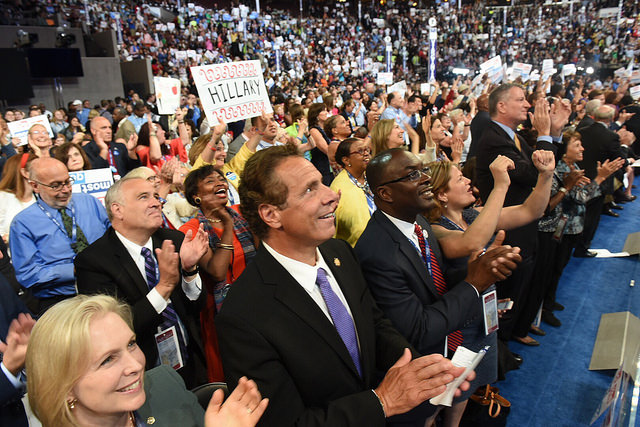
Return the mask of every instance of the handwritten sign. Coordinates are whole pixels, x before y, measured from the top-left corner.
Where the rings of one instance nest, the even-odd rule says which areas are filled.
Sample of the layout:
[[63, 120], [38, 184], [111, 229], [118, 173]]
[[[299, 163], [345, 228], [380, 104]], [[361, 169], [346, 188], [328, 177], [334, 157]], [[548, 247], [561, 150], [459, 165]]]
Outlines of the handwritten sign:
[[46, 115], [35, 116], [20, 120], [7, 123], [11, 137], [20, 139], [20, 146], [28, 144], [28, 130], [34, 125], [38, 124], [43, 125], [46, 129], [52, 139], [54, 136], [49, 121]]
[[155, 94], [157, 99], [158, 113], [162, 115], [174, 114], [180, 103], [180, 92], [181, 84], [179, 79], [159, 77], [154, 77]]
[[74, 183], [72, 187], [72, 192], [89, 194], [97, 198], [104, 206], [104, 200], [107, 190], [114, 184], [113, 176], [110, 168], [97, 169], [69, 172], [69, 176], [74, 179]]
[[258, 116], [265, 112], [269, 113], [273, 111], [268, 95], [259, 61], [253, 60], [191, 67], [191, 72], [197, 88], [209, 125], [214, 125], [222, 121], [227, 123]]

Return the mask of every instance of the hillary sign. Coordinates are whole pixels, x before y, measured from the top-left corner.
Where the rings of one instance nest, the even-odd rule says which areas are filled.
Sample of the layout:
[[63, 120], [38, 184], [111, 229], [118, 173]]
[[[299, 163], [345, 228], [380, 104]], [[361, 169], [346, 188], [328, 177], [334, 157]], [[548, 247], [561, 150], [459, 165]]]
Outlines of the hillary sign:
[[102, 169], [82, 170], [84, 171], [69, 172], [69, 176], [75, 181], [72, 187], [72, 193], [85, 193], [94, 196], [104, 204], [104, 200], [107, 190], [114, 184], [112, 172], [109, 168], [100, 168]]
[[269, 99], [259, 60], [245, 61], [190, 67], [210, 127], [222, 121], [226, 123], [233, 122], [261, 115], [263, 111], [268, 113], [273, 111]]

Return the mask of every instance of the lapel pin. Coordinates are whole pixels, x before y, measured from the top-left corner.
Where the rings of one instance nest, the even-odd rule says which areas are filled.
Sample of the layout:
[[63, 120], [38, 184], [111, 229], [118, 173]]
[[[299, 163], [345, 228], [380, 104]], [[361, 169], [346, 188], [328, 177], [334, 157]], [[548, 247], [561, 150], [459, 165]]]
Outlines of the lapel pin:
[[156, 421], [154, 417], [148, 417], [147, 420], [147, 424], [151, 425], [155, 423], [155, 421]]
[[341, 265], [341, 263], [339, 259], [338, 258], [334, 258], [333, 262], [336, 267], [340, 267]]

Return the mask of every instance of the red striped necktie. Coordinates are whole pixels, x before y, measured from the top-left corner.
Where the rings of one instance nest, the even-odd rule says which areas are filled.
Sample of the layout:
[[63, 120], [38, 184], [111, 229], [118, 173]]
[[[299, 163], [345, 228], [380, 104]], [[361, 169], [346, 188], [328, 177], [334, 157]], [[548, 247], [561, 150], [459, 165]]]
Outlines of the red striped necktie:
[[[429, 247], [430, 274], [434, 285], [439, 295], [445, 294], [448, 289], [443, 274], [433, 250]], [[458, 346], [462, 344], [463, 340], [462, 334], [460, 330], [456, 330], [449, 334], [447, 342], [450, 353], [452, 356]], [[415, 233], [418, 239], [423, 260], [427, 260], [427, 245], [422, 228], [416, 222], [415, 227]]]

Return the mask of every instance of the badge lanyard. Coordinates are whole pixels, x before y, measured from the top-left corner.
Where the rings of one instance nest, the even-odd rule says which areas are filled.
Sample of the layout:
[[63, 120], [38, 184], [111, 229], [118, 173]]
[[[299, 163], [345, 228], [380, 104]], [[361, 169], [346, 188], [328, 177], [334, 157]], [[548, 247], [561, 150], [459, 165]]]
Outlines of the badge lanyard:
[[[41, 204], [39, 199], [37, 199], [36, 203], [41, 210], [63, 233], [69, 239], [68, 233], [62, 224], [60, 224], [58, 220], [51, 215]], [[73, 245], [76, 241], [77, 229], [75, 213], [75, 207], [73, 202], [71, 202], [70, 206], [72, 214], [72, 231], [71, 242]]]

